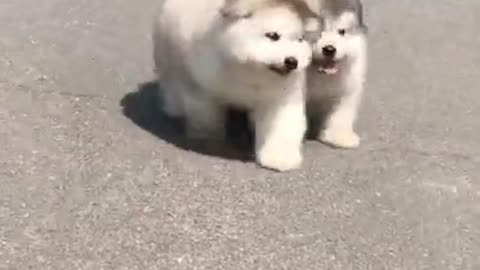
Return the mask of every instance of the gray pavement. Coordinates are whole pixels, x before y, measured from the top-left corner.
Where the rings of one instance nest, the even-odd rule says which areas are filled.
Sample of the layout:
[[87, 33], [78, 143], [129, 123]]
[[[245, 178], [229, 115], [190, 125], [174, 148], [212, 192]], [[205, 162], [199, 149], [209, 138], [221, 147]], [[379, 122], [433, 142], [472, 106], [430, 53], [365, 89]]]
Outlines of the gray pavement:
[[367, 0], [367, 21], [370, 25], [371, 55], [368, 89], [358, 127], [363, 139], [362, 148], [352, 151], [335, 150], [314, 142], [307, 143], [303, 170], [281, 174], [264, 170], [234, 155], [187, 148], [174, 125], [157, 114], [153, 105], [150, 29], [155, 0], [1, 0], [0, 5], [0, 269], [284, 269], [295, 270], [316, 269], [459, 270], [480, 269], [480, 0]]

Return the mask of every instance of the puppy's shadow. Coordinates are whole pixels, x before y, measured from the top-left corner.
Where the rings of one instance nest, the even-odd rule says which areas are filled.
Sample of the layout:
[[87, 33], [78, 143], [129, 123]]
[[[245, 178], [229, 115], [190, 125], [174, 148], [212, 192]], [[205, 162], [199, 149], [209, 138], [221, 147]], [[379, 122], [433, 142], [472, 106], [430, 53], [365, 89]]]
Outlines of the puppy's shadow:
[[250, 161], [252, 158], [252, 138], [251, 134], [248, 130], [248, 122], [246, 113], [232, 110], [227, 111], [227, 120], [226, 125], [227, 139], [227, 143], [218, 143], [207, 141], [191, 141], [186, 139], [183, 119], [174, 119], [169, 117], [161, 110], [160, 105], [162, 102], [161, 96], [162, 86], [156, 81], [152, 81], [141, 84], [134, 92], [129, 93], [122, 98], [121, 103], [123, 110], [123, 114], [138, 126], [156, 136], [162, 140], [185, 150], [195, 152], [206, 155], [244, 161]]

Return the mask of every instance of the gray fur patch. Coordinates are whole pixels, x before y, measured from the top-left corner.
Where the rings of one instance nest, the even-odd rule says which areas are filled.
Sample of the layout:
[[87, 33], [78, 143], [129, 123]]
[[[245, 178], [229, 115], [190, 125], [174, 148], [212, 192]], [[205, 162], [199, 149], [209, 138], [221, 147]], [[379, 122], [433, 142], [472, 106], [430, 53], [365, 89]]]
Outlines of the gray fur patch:
[[318, 12], [323, 15], [327, 15], [337, 17], [341, 15], [346, 12], [352, 12], [357, 18], [359, 30], [364, 33], [367, 33], [368, 28], [364, 20], [364, 14], [363, 5], [361, 0], [324, 0], [324, 4]]

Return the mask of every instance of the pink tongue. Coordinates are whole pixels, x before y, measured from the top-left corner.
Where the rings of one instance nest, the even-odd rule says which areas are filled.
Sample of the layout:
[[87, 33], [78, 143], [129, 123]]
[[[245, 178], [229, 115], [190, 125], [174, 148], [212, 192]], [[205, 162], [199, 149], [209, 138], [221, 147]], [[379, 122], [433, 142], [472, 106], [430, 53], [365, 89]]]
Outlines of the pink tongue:
[[327, 61], [329, 62], [325, 62], [319, 67], [318, 71], [322, 73], [329, 74], [335, 74], [338, 70], [336, 66], [336, 63], [332, 61]]

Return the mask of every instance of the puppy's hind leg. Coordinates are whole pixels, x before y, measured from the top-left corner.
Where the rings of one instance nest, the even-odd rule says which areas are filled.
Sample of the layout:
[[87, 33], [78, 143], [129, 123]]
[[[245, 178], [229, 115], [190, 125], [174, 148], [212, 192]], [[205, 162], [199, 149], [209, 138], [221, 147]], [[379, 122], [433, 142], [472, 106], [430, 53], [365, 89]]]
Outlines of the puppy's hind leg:
[[188, 138], [194, 140], [200, 140], [225, 141], [225, 112], [224, 107], [208, 97], [192, 94], [194, 93], [184, 93], [182, 97], [186, 120], [186, 133]]
[[181, 99], [181, 95], [183, 88], [179, 83], [175, 83], [161, 82], [158, 87], [159, 87], [158, 92], [159, 102], [162, 109], [165, 114], [170, 117], [174, 118], [183, 117], [184, 115], [184, 111], [183, 104]]
[[221, 106], [205, 97], [194, 89], [184, 80], [165, 80], [159, 88], [159, 92], [164, 95], [159, 95], [161, 105], [164, 112], [167, 116], [174, 118], [184, 117], [186, 126], [186, 134], [189, 139], [198, 140], [223, 140], [225, 135], [224, 132], [224, 113]]
[[253, 112], [252, 117], [255, 124], [255, 151], [257, 162], [264, 167], [279, 171], [286, 171], [296, 169], [300, 167], [302, 162], [302, 145], [303, 139], [306, 129], [306, 124], [305, 107], [303, 98], [303, 94], [297, 93], [298, 97], [293, 97], [281, 103], [273, 104], [259, 108]]

